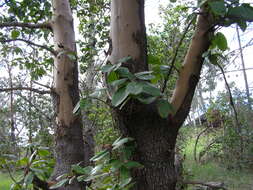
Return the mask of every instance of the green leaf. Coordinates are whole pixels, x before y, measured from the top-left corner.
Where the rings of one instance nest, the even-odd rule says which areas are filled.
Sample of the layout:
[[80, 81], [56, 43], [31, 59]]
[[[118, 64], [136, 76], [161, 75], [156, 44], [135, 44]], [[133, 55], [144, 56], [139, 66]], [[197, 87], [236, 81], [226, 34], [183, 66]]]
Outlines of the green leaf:
[[161, 99], [157, 101], [157, 105], [158, 111], [161, 117], [163, 118], [167, 118], [169, 114], [169, 113], [173, 113], [173, 108], [171, 104], [166, 100]]
[[63, 186], [67, 183], [69, 179], [64, 179], [62, 180], [51, 186], [50, 185], [50, 189], [56, 189]]
[[108, 64], [104, 66], [101, 68], [101, 71], [105, 73], [110, 73], [115, 67], [115, 65]]
[[92, 161], [96, 161], [100, 160], [105, 157], [105, 156], [109, 154], [109, 151], [108, 150], [104, 150], [98, 153], [89, 160]]
[[43, 157], [51, 155], [49, 154], [51, 153], [47, 150], [43, 149], [39, 149], [38, 152], [39, 156]]
[[138, 79], [145, 80], [150, 80], [156, 78], [154, 77], [156, 76], [152, 75], [153, 71], [147, 71], [143, 72], [135, 73], [135, 75]]
[[127, 167], [122, 166], [120, 169], [120, 174], [121, 180], [123, 180], [131, 177], [129, 169], [125, 168]]
[[129, 169], [134, 168], [142, 168], [143, 166], [143, 165], [137, 162], [133, 161], [129, 161], [123, 165], [125, 166], [125, 167]]
[[130, 56], [126, 56], [128, 57], [125, 57], [119, 60], [118, 62], [121, 63], [125, 63], [131, 60], [133, 58]]
[[127, 93], [135, 95], [137, 95], [141, 93], [143, 89], [143, 85], [139, 82], [137, 82], [133, 81], [135, 82], [130, 82], [126, 87], [126, 89]]
[[125, 81], [129, 80], [125, 78], [123, 79], [116, 80], [110, 83], [110, 85], [114, 86], [112, 87], [117, 87], [125, 83], [127, 82]]
[[145, 104], [149, 104], [153, 102], [158, 98], [156, 97], [150, 96], [152, 97], [137, 97], [137, 99], [141, 102]]
[[25, 176], [24, 181], [24, 183], [26, 187], [30, 185], [32, 183], [34, 176], [35, 175], [31, 172], [30, 172]]
[[91, 170], [91, 175], [90, 173], [91, 176], [96, 174], [101, 171], [101, 169], [104, 167], [102, 166], [104, 165], [100, 164], [96, 166]]
[[92, 168], [89, 166], [84, 168], [78, 165], [72, 165], [71, 167], [73, 171], [77, 174], [87, 174], [87, 176], [90, 172]]
[[122, 188], [123, 188], [129, 184], [132, 180], [131, 176], [130, 178], [128, 178], [121, 180], [120, 185], [119, 183], [121, 189]]
[[238, 25], [243, 32], [246, 30], [247, 26], [247, 22], [245, 21], [240, 20], [240, 21], [237, 22]]
[[67, 177], [69, 175], [67, 174], [63, 174], [59, 176], [56, 178], [57, 181]]
[[72, 184], [74, 180], [76, 177], [77, 176], [73, 176], [73, 177], [69, 179], [69, 184]]
[[225, 36], [220, 32], [216, 33], [216, 34], [212, 42], [215, 44], [213, 45], [216, 45], [220, 50], [225, 51], [228, 47], [227, 40]]
[[16, 30], [12, 30], [11, 35], [12, 38], [15, 39], [19, 37], [20, 33], [20, 31]]
[[170, 2], [174, 3], [178, 0], [170, 0]]
[[142, 82], [143, 90], [142, 90], [143, 92], [152, 96], [158, 97], [156, 96], [161, 96], [161, 94], [160, 89], [159, 89], [151, 84], [150, 83]]
[[244, 21], [252, 21], [253, 19], [253, 7], [250, 6], [250, 4], [244, 3], [240, 6], [234, 7], [229, 9], [228, 13], [228, 17], [234, 18], [237, 19]]
[[89, 176], [83, 180], [87, 182], [101, 177], [108, 175], [107, 173], [101, 173], [103, 174], [93, 175]]
[[112, 169], [115, 171], [120, 168], [123, 164], [123, 162], [117, 159], [112, 159], [108, 162], [112, 165]]
[[[26, 157], [23, 158], [17, 161], [17, 165], [20, 166], [27, 166], [29, 162], [29, 159]], [[1, 164], [1, 163], [0, 162], [0, 164]]]
[[116, 107], [120, 105], [122, 102], [123, 104], [124, 99], [125, 101], [129, 94], [128, 90], [127, 92], [125, 87], [123, 87], [119, 89], [113, 94], [112, 99], [112, 105]]
[[114, 71], [110, 72], [110, 73], [107, 77], [107, 82], [110, 83], [114, 81], [119, 79], [118, 74]]
[[127, 78], [129, 78], [131, 80], [135, 78], [133, 74], [130, 72], [128, 68], [124, 67], [119, 67], [116, 72], [118, 73], [120, 77]]
[[112, 145], [113, 146], [113, 150], [114, 150], [120, 147], [126, 143], [134, 140], [132, 139], [134, 138], [127, 137], [125, 138], [124, 138], [114, 142]]
[[211, 1], [210, 0], [209, 5], [212, 11], [215, 15], [224, 16], [226, 13], [226, 9], [225, 2], [223, 1]]

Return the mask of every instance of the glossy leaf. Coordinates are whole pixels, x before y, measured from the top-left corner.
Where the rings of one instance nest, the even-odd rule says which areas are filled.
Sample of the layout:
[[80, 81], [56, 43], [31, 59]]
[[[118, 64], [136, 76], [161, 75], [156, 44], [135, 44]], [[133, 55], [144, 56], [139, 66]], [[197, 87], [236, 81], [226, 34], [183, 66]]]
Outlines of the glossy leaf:
[[50, 187], [49, 189], [56, 189], [65, 185], [65, 183], [66, 185], [69, 180], [70, 179], [68, 179], [64, 179], [51, 186]]
[[49, 154], [51, 153], [47, 150], [43, 149], [39, 149], [38, 152], [39, 156], [43, 157], [51, 155]]
[[110, 73], [107, 77], [107, 82], [110, 83], [114, 81], [119, 79], [118, 74], [114, 71], [110, 72]]
[[250, 4], [243, 3], [241, 6], [234, 7], [229, 9], [228, 14], [229, 17], [245, 21], [252, 21], [253, 19], [253, 7], [250, 6]]
[[143, 87], [143, 92], [152, 96], [156, 96], [154, 97], [158, 96], [162, 96], [161, 95], [160, 89], [159, 89], [151, 84], [149, 83], [141, 83]]
[[31, 185], [34, 178], [34, 174], [31, 172], [30, 172], [25, 176], [24, 181], [24, 183], [26, 187], [30, 185], [30, 183]]
[[123, 87], [119, 89], [113, 94], [112, 99], [112, 105], [116, 107], [120, 105], [122, 102], [123, 104], [124, 99], [125, 101], [129, 94], [128, 90], [127, 92], [125, 87]]
[[227, 40], [225, 36], [220, 32], [216, 33], [216, 34], [212, 42], [214, 46], [215, 44], [220, 50], [225, 51], [228, 47]]
[[149, 104], [153, 102], [158, 98], [156, 97], [150, 96], [152, 97], [137, 97], [137, 99], [141, 102], [145, 104]]
[[100, 160], [105, 157], [105, 156], [109, 154], [108, 150], [104, 150], [98, 153], [89, 160], [92, 161], [96, 161]]
[[118, 62], [121, 63], [125, 63], [131, 60], [133, 58], [130, 56], [126, 56], [128, 57], [125, 57], [119, 60]]
[[130, 141], [133, 141], [133, 138], [127, 137], [128, 138], [124, 138], [114, 142], [112, 145], [113, 146], [113, 150], [114, 150], [120, 147], [126, 143]]
[[137, 95], [141, 93], [143, 89], [143, 85], [139, 82], [137, 82], [133, 81], [135, 82], [130, 82], [126, 87], [126, 89], [127, 93], [135, 95]]
[[112, 82], [109, 84], [115, 87], [121, 86], [122, 84], [127, 83], [125, 82], [129, 79], [123, 78], [125, 79], [120, 79]]
[[226, 9], [225, 2], [223, 1], [211, 1], [210, 0], [209, 5], [212, 11], [215, 15], [224, 16], [226, 13]]

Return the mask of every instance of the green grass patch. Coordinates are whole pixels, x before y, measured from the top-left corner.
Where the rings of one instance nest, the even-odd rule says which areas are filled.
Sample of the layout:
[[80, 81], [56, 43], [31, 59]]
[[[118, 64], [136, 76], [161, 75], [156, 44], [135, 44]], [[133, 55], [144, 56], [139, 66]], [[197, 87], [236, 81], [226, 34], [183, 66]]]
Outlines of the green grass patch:
[[[196, 137], [200, 130], [195, 130], [193, 129], [190, 134], [187, 135], [187, 139], [184, 143], [183, 154], [185, 154], [186, 158], [184, 162], [184, 168], [186, 175], [187, 180], [206, 182], [223, 182], [229, 190], [252, 190], [253, 184], [253, 172], [246, 170], [227, 169], [225, 165], [219, 162], [215, 161], [211, 159], [204, 160], [204, 162], [200, 163], [195, 162], [194, 157], [194, 148]], [[212, 134], [207, 134], [209, 135], [204, 135], [199, 139], [199, 143], [197, 147], [197, 158], [199, 153], [205, 146], [206, 142], [212, 139]], [[188, 190], [193, 190], [195, 186], [189, 185]], [[229, 162], [229, 157], [226, 161]]]

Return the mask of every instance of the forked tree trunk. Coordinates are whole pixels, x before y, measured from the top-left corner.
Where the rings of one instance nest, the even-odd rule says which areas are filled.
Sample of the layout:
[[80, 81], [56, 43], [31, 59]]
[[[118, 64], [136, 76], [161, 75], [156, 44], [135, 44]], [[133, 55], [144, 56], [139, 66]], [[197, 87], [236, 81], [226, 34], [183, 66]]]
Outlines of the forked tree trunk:
[[[147, 105], [142, 104], [135, 100], [131, 100], [120, 110], [116, 108], [115, 115], [120, 129], [124, 136], [129, 136], [134, 138], [136, 142], [136, 152], [133, 159], [144, 165], [144, 168], [133, 171], [133, 177], [136, 184], [133, 189], [140, 190], [174, 190], [176, 185], [177, 179], [174, 167], [174, 150], [179, 129], [189, 112], [192, 99], [199, 77], [203, 61], [202, 55], [208, 48], [210, 44], [208, 35], [211, 30], [211, 23], [208, 14], [200, 14], [197, 25], [195, 34], [188, 51], [173, 94], [171, 102], [176, 112], [175, 115], [170, 115], [167, 119], [162, 119], [158, 113], [155, 103]], [[132, 56], [132, 61], [122, 65], [129, 68], [131, 72], [138, 72], [148, 70], [146, 59], [146, 37], [144, 21], [144, 0], [112, 0], [111, 11], [111, 28], [112, 52], [109, 60], [113, 65], [120, 59], [127, 56]]]
[[[55, 49], [58, 54], [54, 61], [54, 101], [56, 114], [55, 145], [55, 149], [56, 163], [52, 179], [54, 179], [62, 174], [69, 173], [72, 164], [76, 164], [84, 161], [84, 145], [82, 131], [82, 123], [80, 114], [73, 114], [73, 109], [79, 100], [78, 79], [78, 66], [76, 60], [72, 57], [76, 54], [75, 35], [73, 27], [73, 20], [69, 2], [69, 0], [53, 0], [53, 11], [54, 13], [52, 23], [52, 27], [54, 35], [54, 39]], [[60, 188], [66, 190], [83, 190], [84, 186], [75, 182], [73, 184]]]

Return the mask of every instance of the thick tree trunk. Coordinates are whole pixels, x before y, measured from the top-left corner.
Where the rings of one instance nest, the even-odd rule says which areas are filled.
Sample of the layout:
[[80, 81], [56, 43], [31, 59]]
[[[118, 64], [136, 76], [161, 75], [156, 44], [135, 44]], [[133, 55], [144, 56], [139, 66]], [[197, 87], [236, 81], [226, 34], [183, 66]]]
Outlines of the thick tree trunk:
[[[145, 105], [135, 100], [129, 100], [127, 104], [120, 110], [115, 108], [115, 116], [119, 127], [123, 135], [133, 137], [136, 143], [136, 151], [133, 157], [134, 160], [144, 165], [144, 168], [133, 171], [133, 177], [136, 184], [133, 189], [140, 190], [174, 190], [176, 186], [177, 178], [174, 165], [174, 149], [179, 128], [183, 123], [189, 112], [195, 89], [198, 82], [203, 61], [202, 55], [208, 48], [210, 44], [209, 35], [212, 30], [211, 26], [212, 24], [208, 14], [204, 13], [199, 16], [195, 33], [184, 61], [184, 65], [181, 70], [173, 95], [171, 102], [175, 110], [175, 114], [165, 119], [161, 118], [156, 107], [156, 102], [148, 105]], [[131, 56], [132, 60], [124, 64], [132, 73], [148, 70], [146, 59], [146, 37], [144, 21], [144, 0], [128, 0], [124, 1], [112, 0], [111, 13], [111, 30], [112, 50], [109, 61], [114, 65], [118, 60], [127, 56]]]
[[[52, 27], [54, 35], [54, 39], [55, 49], [58, 54], [54, 61], [55, 65], [54, 80], [55, 80], [54, 87], [54, 101], [56, 114], [55, 145], [55, 149], [56, 163], [52, 179], [54, 179], [60, 175], [70, 172], [71, 165], [80, 163], [84, 161], [84, 146], [82, 128], [82, 123], [80, 114], [73, 114], [73, 109], [79, 100], [78, 79], [78, 66], [76, 60], [73, 59], [73, 55], [76, 55], [75, 36], [73, 26], [73, 20], [69, 2], [68, 0], [53, 0], [53, 6], [54, 16], [52, 22]], [[72, 184], [59, 189], [66, 190], [83, 190], [84, 186], [75, 182]]]
[[[138, 162], [142, 164], [145, 168], [133, 171], [133, 175], [136, 185], [134, 189], [139, 190], [174, 190], [176, 185], [176, 175], [174, 167], [174, 150], [176, 141], [177, 133], [178, 126], [174, 126], [170, 123], [169, 119], [162, 119], [158, 113], [155, 103], [154, 104], [146, 105], [135, 102], [134, 105], [134, 109], [131, 111], [124, 109], [124, 111], [117, 111], [118, 122], [121, 132], [126, 136], [134, 137], [136, 144], [135, 154], [133, 159]], [[133, 106], [132, 102], [125, 106], [129, 108]]]

